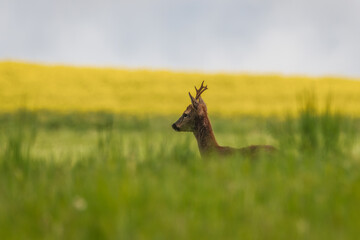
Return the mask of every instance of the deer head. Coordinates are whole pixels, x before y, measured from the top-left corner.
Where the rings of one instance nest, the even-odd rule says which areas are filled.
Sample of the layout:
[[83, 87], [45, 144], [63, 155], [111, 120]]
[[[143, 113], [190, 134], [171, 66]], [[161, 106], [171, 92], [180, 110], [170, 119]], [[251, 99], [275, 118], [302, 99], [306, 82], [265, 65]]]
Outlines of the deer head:
[[191, 100], [191, 103], [186, 109], [183, 113], [181, 117], [173, 124], [172, 123], [172, 128], [177, 131], [194, 132], [196, 125], [197, 122], [200, 122], [201, 119], [207, 116], [207, 109], [206, 105], [201, 97], [201, 95], [204, 91], [208, 89], [207, 86], [203, 86], [204, 82], [204, 80], [198, 90], [195, 85], [196, 95], [195, 99], [189, 92], [189, 96]]

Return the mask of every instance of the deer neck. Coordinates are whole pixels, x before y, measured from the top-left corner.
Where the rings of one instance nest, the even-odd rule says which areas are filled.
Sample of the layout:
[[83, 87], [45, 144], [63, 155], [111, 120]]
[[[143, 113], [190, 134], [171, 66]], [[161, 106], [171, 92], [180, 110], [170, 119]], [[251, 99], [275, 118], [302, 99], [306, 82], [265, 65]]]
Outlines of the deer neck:
[[202, 156], [212, 152], [219, 146], [217, 142], [216, 141], [212, 128], [209, 118], [208, 119], [207, 115], [201, 117], [196, 121], [195, 126], [194, 132], [193, 132], [197, 140], [199, 149]]

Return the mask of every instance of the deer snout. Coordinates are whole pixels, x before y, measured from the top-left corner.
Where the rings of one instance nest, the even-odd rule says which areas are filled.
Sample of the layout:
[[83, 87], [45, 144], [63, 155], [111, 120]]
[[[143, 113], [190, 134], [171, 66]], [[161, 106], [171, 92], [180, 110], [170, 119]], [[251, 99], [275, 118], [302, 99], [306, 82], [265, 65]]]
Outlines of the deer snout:
[[180, 131], [180, 130], [179, 126], [178, 128], [175, 122], [173, 125], [172, 123], [172, 128], [176, 131]]

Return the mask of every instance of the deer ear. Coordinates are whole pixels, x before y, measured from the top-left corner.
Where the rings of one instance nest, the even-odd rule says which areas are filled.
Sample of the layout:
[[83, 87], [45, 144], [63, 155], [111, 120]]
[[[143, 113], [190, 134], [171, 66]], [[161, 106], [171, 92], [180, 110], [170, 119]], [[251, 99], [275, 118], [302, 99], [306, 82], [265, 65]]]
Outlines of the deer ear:
[[197, 108], [198, 104], [199, 103], [195, 100], [197, 99], [194, 99], [190, 93], [189, 91], [189, 94], [192, 104], [194, 108]]
[[202, 105], [203, 105], [203, 106], [207, 112], [207, 107], [205, 103], [202, 98], [203, 97], [199, 97], [198, 103]]
[[199, 97], [198, 102], [202, 104], [206, 104], [205, 103], [202, 98], [203, 97]]

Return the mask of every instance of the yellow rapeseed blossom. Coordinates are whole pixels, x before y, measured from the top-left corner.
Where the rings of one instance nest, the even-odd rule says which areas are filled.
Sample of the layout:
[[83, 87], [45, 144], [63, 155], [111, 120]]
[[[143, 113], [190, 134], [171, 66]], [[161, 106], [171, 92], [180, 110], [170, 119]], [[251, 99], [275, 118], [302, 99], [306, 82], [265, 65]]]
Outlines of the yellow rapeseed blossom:
[[301, 76], [264, 75], [244, 74], [210, 74], [143, 70], [58, 66], [50, 66], [13, 62], [0, 62], [0, 112], [8, 112], [25, 107], [32, 110], [73, 111], [110, 111], [118, 113], [141, 115], [146, 114], [158, 114], [162, 115], [175, 114], [180, 114], [190, 102], [188, 95], [189, 90], [194, 94], [194, 85], [200, 85], [203, 79], [210, 89], [203, 94], [203, 98], [208, 106], [208, 110], [211, 114], [230, 115], [281, 115], [298, 110], [300, 96], [305, 92], [309, 92], [315, 95], [321, 107], [329, 96], [334, 108], [342, 113], [360, 117], [360, 79], [348, 79], [337, 77], [324, 77], [316, 78]]

